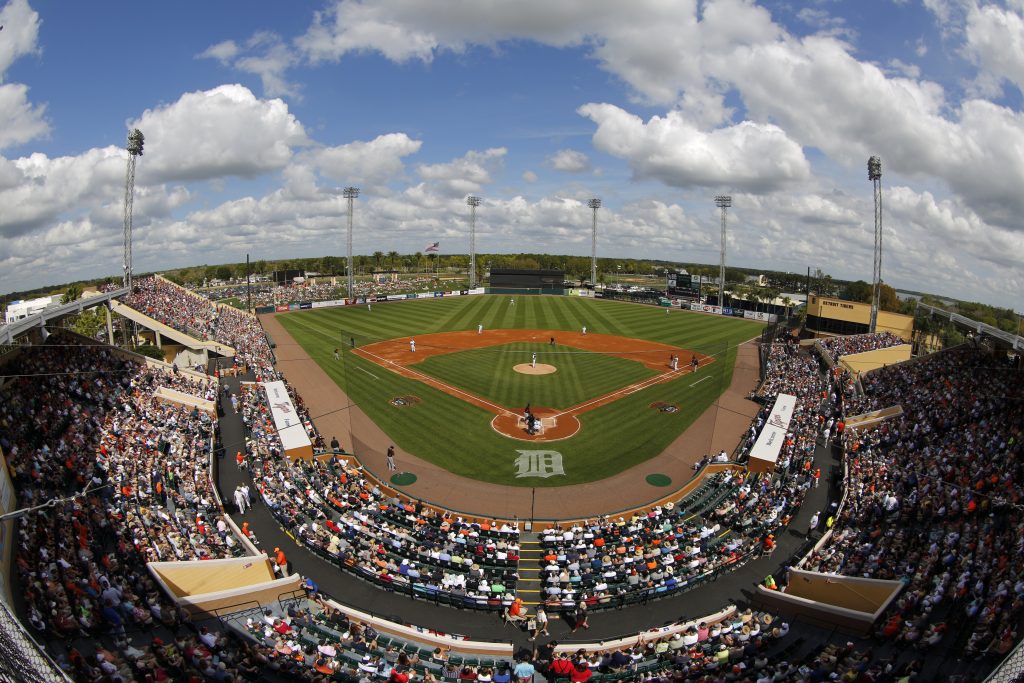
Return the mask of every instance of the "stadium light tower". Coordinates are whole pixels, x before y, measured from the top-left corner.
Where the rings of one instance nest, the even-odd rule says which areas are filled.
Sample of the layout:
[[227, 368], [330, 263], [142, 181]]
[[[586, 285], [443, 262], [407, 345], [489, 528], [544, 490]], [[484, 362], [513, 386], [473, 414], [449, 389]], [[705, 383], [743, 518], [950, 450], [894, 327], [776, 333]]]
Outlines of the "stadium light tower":
[[352, 249], [353, 233], [353, 218], [354, 204], [353, 200], [358, 197], [360, 190], [356, 187], [350, 186], [343, 189], [343, 197], [347, 200], [348, 208], [347, 254], [347, 299], [353, 299], [354, 283]]
[[466, 202], [469, 207], [471, 212], [470, 221], [470, 238], [469, 285], [471, 290], [476, 287], [476, 263], [475, 240], [476, 207], [480, 205], [482, 200], [479, 197], [471, 195], [467, 197]]
[[717, 195], [714, 199], [716, 206], [720, 207], [721, 217], [720, 277], [719, 288], [719, 306], [724, 308], [725, 278], [725, 267], [727, 236], [727, 211], [732, 203], [732, 197], [729, 195]]
[[869, 332], [876, 333], [878, 311], [880, 300], [881, 273], [882, 261], [882, 198], [880, 181], [882, 174], [880, 156], [871, 156], [868, 161], [868, 178], [873, 182], [875, 239], [873, 270], [873, 284]]
[[596, 291], [597, 278], [596, 257], [596, 232], [597, 216], [598, 210], [601, 206], [601, 198], [593, 198], [588, 201], [588, 207], [592, 209], [592, 255], [591, 284]]
[[124, 206], [123, 249], [123, 286], [130, 290], [132, 286], [132, 223], [133, 205], [136, 165], [136, 158], [143, 155], [144, 135], [137, 127], [128, 134], [126, 149], [129, 155], [127, 163]]

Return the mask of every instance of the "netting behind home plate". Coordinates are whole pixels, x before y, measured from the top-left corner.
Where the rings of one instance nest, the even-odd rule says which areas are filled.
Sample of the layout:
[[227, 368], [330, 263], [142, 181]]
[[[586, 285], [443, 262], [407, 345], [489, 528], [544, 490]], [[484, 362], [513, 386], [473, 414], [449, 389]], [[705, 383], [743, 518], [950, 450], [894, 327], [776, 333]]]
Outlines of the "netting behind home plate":
[[14, 683], [39, 682], [52, 682], [63, 683], [71, 680], [61, 671], [45, 653], [41, 651], [12, 613], [6, 603], [0, 600], [0, 681]]

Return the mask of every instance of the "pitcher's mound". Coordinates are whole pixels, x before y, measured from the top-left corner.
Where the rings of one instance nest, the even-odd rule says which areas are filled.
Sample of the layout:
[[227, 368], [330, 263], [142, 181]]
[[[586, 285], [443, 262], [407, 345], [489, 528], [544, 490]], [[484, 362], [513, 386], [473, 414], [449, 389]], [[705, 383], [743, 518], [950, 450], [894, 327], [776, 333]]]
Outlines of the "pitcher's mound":
[[519, 373], [531, 375], [544, 375], [554, 373], [558, 370], [556, 367], [552, 365], [539, 363], [534, 367], [529, 363], [524, 363], [513, 366], [513, 370]]

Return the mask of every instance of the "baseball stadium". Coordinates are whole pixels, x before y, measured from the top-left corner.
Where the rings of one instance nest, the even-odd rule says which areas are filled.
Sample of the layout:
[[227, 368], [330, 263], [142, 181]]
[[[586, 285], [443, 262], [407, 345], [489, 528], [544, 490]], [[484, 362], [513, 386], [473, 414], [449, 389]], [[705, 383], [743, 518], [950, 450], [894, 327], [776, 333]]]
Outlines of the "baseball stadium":
[[[861, 62], [851, 53], [865, 28], [830, 19], [824, 9], [719, 0], [629, 5], [494, 6], [343, 0], [275, 16], [273, 31], [258, 14], [211, 5], [186, 25], [179, 7], [115, 8], [123, 14], [161, 19], [158, 33], [85, 18], [73, 3], [41, 20], [26, 0], [0, 6], [0, 146], [20, 157], [0, 160], [0, 262], [9, 265], [0, 361], [0, 681], [242, 683], [802, 683], [1003, 682], [1024, 681], [1024, 339], [1016, 312], [917, 292], [941, 279], [1001, 301], [1019, 297], [1018, 189], [976, 187], [974, 120], [1019, 105], [996, 49], [1012, 37], [977, 44], [980, 29], [1023, 25], [1018, 5], [961, 8], [965, 27], [932, 36], [984, 74], [956, 74], [958, 107], [901, 54]], [[131, 34], [147, 67], [126, 70], [135, 100], [115, 103], [95, 59]], [[935, 128], [895, 119], [921, 102], [946, 132], [948, 177], [913, 152], [939, 147], [885, 136], [890, 121], [907, 139]], [[867, 158], [872, 194], [854, 199], [842, 183], [868, 147], [899, 158], [886, 194], [897, 228], [883, 224], [882, 159]], [[843, 123], [879, 82], [898, 90], [884, 126]], [[98, 119], [127, 121], [127, 147], [68, 142], [67, 110], [81, 134], [110, 138]], [[65, 76], [53, 83], [14, 62], [42, 57], [41, 26], [57, 30], [45, 53]], [[460, 158], [430, 156], [455, 148], [444, 127], [482, 140]], [[918, 10], [956, 24], [957, 11], [898, 1], [891, 16]], [[594, 128], [587, 154], [575, 149], [580, 117]], [[926, 65], [925, 36], [901, 41]], [[985, 130], [1020, 128], [1019, 110]], [[94, 50], [70, 50], [88, 26]], [[194, 88], [176, 100], [155, 83]], [[811, 101], [799, 102], [803, 81], [819, 83]], [[33, 103], [26, 79], [55, 104]], [[247, 82], [216, 85], [222, 69]], [[682, 205], [658, 191], [686, 192]], [[296, 35], [295, 15], [313, 22]]]
[[[216, 303], [157, 275], [100, 295], [112, 338], [129, 328], [161, 349], [160, 359], [82, 337], [58, 324], [75, 303], [8, 326], [5, 377], [6, 533], [20, 540], [6, 546], [8, 603], [29, 626], [12, 644], [11, 665], [45, 668], [47, 634], [131, 648], [128, 633], [172, 643], [190, 628], [217, 647], [272, 653], [274, 680], [309, 674], [296, 652], [312, 656], [312, 670], [342, 680], [381, 662], [441, 679], [466, 671], [509, 672], [527, 660], [553, 680], [564, 654], [610, 659], [599, 678], [630, 680], [667, 671], [799, 666], [853, 647], [876, 649], [912, 623], [925, 626], [916, 637], [986, 656], [993, 644], [978, 637], [1014, 613], [1004, 590], [1016, 564], [1006, 556], [1019, 532], [1016, 492], [996, 456], [950, 462], [945, 486], [916, 468], [966, 436], [1013, 449], [1016, 403], [976, 403], [982, 386], [1020, 397], [1020, 377], [995, 332], [942, 352], [913, 357], [907, 340], [891, 332], [804, 338], [784, 319], [768, 323], [674, 306], [635, 303], [579, 293], [488, 292], [488, 288], [309, 302], [257, 314]], [[992, 562], [991, 593], [942, 568], [969, 561], [949, 548], [952, 519], [967, 543], [993, 548], [972, 562]], [[938, 680], [950, 669], [983, 673], [993, 661], [950, 656], [920, 671]], [[67, 562], [51, 577], [48, 562], [73, 546], [89, 556], [93, 574]], [[980, 609], [969, 619], [956, 618], [958, 585]], [[933, 436], [906, 441], [893, 436], [923, 423]], [[940, 414], [919, 400], [931, 391], [946, 397]], [[37, 503], [46, 513], [16, 512], [17, 500]], [[887, 656], [898, 667], [908, 648], [892, 645]], [[82, 608], [96, 599], [105, 609], [84, 620]], [[36, 375], [56, 377], [43, 385], [20, 379]]]

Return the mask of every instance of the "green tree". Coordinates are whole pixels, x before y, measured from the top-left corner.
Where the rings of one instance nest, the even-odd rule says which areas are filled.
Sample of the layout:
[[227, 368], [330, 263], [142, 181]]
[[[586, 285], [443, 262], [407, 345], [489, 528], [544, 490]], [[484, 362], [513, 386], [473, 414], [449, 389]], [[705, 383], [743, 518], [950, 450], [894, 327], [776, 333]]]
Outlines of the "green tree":
[[879, 300], [879, 306], [880, 310], [891, 312], [898, 312], [900, 309], [900, 302], [894, 288], [882, 282], [880, 283]]
[[391, 270], [396, 270], [396, 262], [399, 256], [398, 252], [393, 250], [388, 252], [387, 256], [389, 261], [389, 266]]
[[227, 265], [223, 265], [216, 268], [216, 278], [223, 281], [227, 281], [231, 279], [232, 275], [231, 269]]
[[90, 310], [82, 313], [71, 320], [70, 329], [75, 332], [91, 339], [96, 339], [99, 333], [105, 327], [105, 320], [103, 315], [97, 310]]
[[133, 350], [138, 354], [158, 360], [164, 360], [164, 355], [162, 350], [153, 345], [146, 344], [138, 346]]
[[872, 285], [862, 280], [858, 280], [848, 283], [840, 292], [840, 298], [851, 301], [866, 303], [870, 303], [872, 299]]
[[75, 283], [68, 286], [60, 300], [60, 304], [67, 304], [78, 300], [82, 296], [83, 290], [80, 284]]

